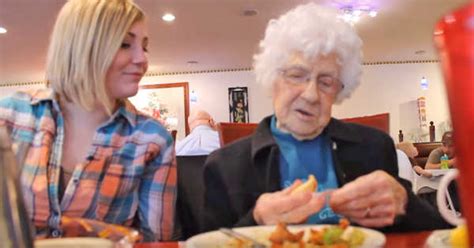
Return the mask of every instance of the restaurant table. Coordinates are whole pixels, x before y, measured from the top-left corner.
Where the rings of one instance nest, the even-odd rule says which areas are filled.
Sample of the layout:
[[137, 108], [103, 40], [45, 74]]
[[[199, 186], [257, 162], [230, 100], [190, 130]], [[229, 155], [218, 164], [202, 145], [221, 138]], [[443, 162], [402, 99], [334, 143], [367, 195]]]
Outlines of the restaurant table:
[[413, 191], [417, 194], [427, 193], [436, 191], [438, 188], [441, 180], [443, 176], [447, 173], [452, 170], [458, 170], [456, 169], [425, 169], [426, 171], [431, 173], [433, 177], [428, 177], [423, 175], [419, 175], [415, 174], [413, 181]]
[[[421, 248], [425, 247], [425, 243], [429, 236], [433, 232], [429, 231], [420, 231], [422, 232], [399, 233], [389, 233], [385, 234], [386, 238], [386, 242], [385, 247], [389, 248], [393, 247], [402, 248]], [[133, 248], [185, 248], [185, 242], [157, 242], [153, 243], [146, 243], [136, 244]]]

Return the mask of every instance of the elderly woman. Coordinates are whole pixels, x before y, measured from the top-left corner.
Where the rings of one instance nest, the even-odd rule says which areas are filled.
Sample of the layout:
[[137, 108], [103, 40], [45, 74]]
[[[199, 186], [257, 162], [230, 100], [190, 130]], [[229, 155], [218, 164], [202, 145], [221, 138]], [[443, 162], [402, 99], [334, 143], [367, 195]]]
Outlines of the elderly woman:
[[[358, 84], [361, 71], [361, 41], [351, 26], [341, 20], [335, 11], [311, 3], [297, 7], [275, 20], [270, 21], [260, 45], [260, 53], [254, 57], [257, 82], [268, 86], [272, 94], [274, 113], [262, 121], [253, 135], [223, 148], [211, 154], [207, 160], [204, 171], [205, 188], [205, 231], [225, 226], [267, 225], [282, 222], [294, 224], [299, 223], [335, 223], [342, 216], [361, 226], [401, 230], [441, 228], [446, 224], [435, 210], [420, 200], [411, 192], [409, 183], [397, 176], [397, 163], [393, 141], [388, 135], [374, 129], [354, 124], [346, 124], [331, 117], [332, 104], [341, 102], [351, 94]], [[310, 174], [315, 175], [319, 183], [317, 193], [307, 192], [290, 194]]]
[[173, 139], [157, 121], [139, 113], [127, 99], [138, 92], [138, 85], [148, 66], [147, 54], [148, 38], [146, 22], [142, 10], [130, 0], [68, 0], [58, 15], [51, 38], [47, 61], [47, 80], [50, 87], [36, 92], [18, 93], [0, 101], [0, 125], [6, 125], [11, 132], [11, 137], [18, 153], [27, 155], [21, 173], [21, 184], [30, 219], [34, 223], [38, 236], [58, 237], [62, 235], [61, 216], [82, 217], [127, 226], [137, 227], [147, 240], [169, 240], [172, 234], [176, 184], [176, 165], [174, 156]]

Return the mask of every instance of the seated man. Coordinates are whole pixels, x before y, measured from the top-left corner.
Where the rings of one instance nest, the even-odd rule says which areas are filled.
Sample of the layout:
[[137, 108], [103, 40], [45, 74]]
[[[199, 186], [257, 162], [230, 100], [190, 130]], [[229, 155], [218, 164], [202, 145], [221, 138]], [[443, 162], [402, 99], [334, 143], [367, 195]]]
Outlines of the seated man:
[[191, 133], [185, 138], [176, 142], [176, 148], [175, 146], [177, 156], [194, 155], [207, 155], [211, 152], [219, 148], [220, 144], [218, 132], [215, 130], [215, 126], [214, 121], [210, 115], [210, 114], [205, 111], [201, 110], [193, 111], [188, 118], [188, 123], [191, 130]]
[[[213, 230], [221, 227], [263, 225], [269, 225], [281, 222], [289, 224], [324, 224], [337, 223], [342, 216], [359, 225], [393, 231], [422, 230], [443, 228], [447, 225], [437, 211], [414, 195], [409, 182], [398, 177], [397, 159], [393, 140], [386, 133], [369, 127], [343, 122], [331, 117], [332, 106], [349, 97], [359, 83], [362, 67], [361, 49], [362, 42], [353, 28], [338, 17], [337, 11], [310, 3], [297, 7], [275, 20], [269, 22], [264, 38], [260, 43], [260, 52], [254, 56], [254, 65], [257, 83], [264, 85], [271, 93], [274, 114], [263, 119], [253, 134], [218, 150], [209, 155], [204, 168], [205, 195], [204, 218], [204, 230]], [[317, 178], [317, 189], [293, 193], [310, 174]]]
[[449, 158], [448, 163], [449, 168], [451, 168], [455, 167], [455, 163], [456, 161], [455, 156], [455, 152], [452, 131], [448, 131], [443, 134], [442, 139], [442, 146], [432, 150], [428, 158], [426, 165], [425, 164], [425, 169], [440, 169], [441, 167], [441, 157], [446, 154]]
[[[441, 142], [442, 142], [442, 146], [435, 149], [430, 152], [427, 162], [424, 169], [441, 169], [441, 158], [443, 155], [447, 155], [449, 160], [448, 161], [448, 168], [455, 168], [456, 161], [455, 154], [455, 150], [453, 136], [453, 131], [448, 131], [443, 134]], [[457, 185], [455, 181], [454, 181], [449, 185], [448, 189], [451, 198], [453, 202], [454, 208], [459, 211], [460, 209], [460, 201], [457, 190]], [[437, 207], [436, 198], [436, 192], [424, 198], [429, 201], [433, 206]]]

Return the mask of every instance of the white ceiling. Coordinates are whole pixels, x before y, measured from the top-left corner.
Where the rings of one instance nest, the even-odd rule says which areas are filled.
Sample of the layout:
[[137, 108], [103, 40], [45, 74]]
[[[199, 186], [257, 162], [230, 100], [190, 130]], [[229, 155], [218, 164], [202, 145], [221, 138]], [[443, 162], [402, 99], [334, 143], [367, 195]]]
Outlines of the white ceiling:
[[[262, 37], [267, 22], [298, 4], [312, 1], [327, 5], [356, 3], [376, 7], [379, 12], [377, 17], [362, 19], [356, 27], [364, 42], [364, 62], [420, 60], [429, 60], [438, 58], [432, 46], [432, 31], [437, 20], [444, 14], [470, 1], [468, 0], [289, 0], [135, 0], [145, 11], [149, 18], [150, 40], [150, 71], [158, 73], [221, 69], [248, 68], [252, 63], [252, 54], [256, 52], [259, 41]], [[0, 25], [8, 28], [8, 33], [0, 36], [0, 84], [42, 80], [48, 39], [55, 17], [65, 0], [0, 0]], [[176, 21], [171, 24], [162, 22], [161, 15], [167, 11], [176, 14]], [[246, 18], [241, 13], [244, 9], [257, 9], [258, 15]], [[191, 60], [198, 61], [198, 64], [187, 64]], [[427, 51], [422, 54], [414, 54], [419, 50]]]

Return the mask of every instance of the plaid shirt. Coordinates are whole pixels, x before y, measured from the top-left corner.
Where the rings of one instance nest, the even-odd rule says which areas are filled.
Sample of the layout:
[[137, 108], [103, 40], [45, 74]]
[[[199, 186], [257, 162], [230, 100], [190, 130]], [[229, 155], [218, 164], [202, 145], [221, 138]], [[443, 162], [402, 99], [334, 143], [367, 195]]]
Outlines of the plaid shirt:
[[36, 228], [37, 235], [59, 236], [61, 232], [60, 227], [60, 216], [88, 218], [121, 225], [138, 227], [146, 241], [171, 239], [176, 196], [176, 164], [173, 140], [166, 130], [156, 121], [140, 113], [127, 101], [113, 114], [109, 120], [97, 129], [88, 155], [83, 162], [77, 165], [60, 202], [58, 195], [62, 151], [64, 136], [64, 120], [57, 100], [54, 93], [50, 89], [27, 93], [17, 93], [10, 97], [0, 100], [0, 125], [6, 125], [11, 132], [14, 150], [26, 154], [21, 172], [21, 184], [28, 213]]

